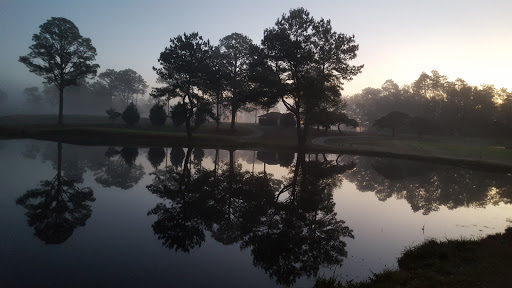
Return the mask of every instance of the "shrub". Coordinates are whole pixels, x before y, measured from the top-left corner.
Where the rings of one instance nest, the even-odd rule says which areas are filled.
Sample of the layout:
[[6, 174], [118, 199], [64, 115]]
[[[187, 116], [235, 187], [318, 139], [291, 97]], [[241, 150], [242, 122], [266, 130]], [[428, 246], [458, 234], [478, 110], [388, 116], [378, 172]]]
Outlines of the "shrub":
[[113, 122], [118, 119], [121, 115], [122, 114], [116, 111], [114, 110], [116, 109], [111, 108], [107, 110], [106, 111], [106, 112], [110, 120]]
[[166, 113], [163, 105], [158, 103], [157, 103], [150, 109], [150, 113], [149, 117], [152, 125], [155, 126], [163, 126], [166, 121], [167, 117], [167, 113]]
[[180, 126], [185, 123], [186, 119], [186, 113], [187, 113], [185, 104], [181, 103], [178, 103], [172, 107], [171, 114], [171, 119], [172, 121], [174, 126]]
[[139, 122], [140, 117], [139, 113], [134, 103], [132, 101], [126, 108], [122, 114], [122, 120], [130, 126], [132, 126]]
[[205, 102], [199, 102], [195, 111], [194, 112], [194, 125], [197, 127], [209, 121], [207, 120], [209, 119], [215, 119], [216, 115], [213, 112], [212, 107], [209, 103]]

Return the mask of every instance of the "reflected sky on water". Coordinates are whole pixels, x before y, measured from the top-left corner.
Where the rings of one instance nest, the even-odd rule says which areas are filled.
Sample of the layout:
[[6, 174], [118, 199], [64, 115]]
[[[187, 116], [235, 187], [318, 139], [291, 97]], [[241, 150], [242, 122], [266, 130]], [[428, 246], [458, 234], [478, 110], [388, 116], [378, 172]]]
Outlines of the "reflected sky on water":
[[396, 259], [405, 248], [431, 238], [479, 237], [503, 231], [512, 215], [512, 175], [479, 171], [456, 167], [394, 159], [330, 154], [300, 154], [266, 151], [236, 151], [174, 147], [91, 147], [27, 140], [0, 141], [2, 192], [0, 196], [0, 229], [5, 236], [0, 240], [0, 279], [9, 286], [66, 287], [71, 283], [78, 287], [103, 286], [152, 287], [183, 286], [265, 287], [280, 286], [312, 287], [315, 276], [336, 274], [339, 279], [360, 281], [383, 269], [396, 267]]

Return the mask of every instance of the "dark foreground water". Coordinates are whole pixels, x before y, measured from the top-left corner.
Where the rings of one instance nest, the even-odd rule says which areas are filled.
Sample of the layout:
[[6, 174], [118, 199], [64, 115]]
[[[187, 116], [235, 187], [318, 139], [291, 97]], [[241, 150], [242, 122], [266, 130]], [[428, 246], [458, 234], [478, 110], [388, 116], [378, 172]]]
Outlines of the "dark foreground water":
[[281, 286], [312, 287], [316, 275], [336, 276], [341, 280], [365, 280], [375, 272], [396, 267], [396, 259], [405, 248], [429, 238], [477, 237], [504, 231], [512, 216], [512, 175], [477, 171], [455, 167], [392, 159], [338, 155], [300, 155], [282, 152], [208, 150], [173, 147], [136, 148], [126, 147], [89, 147], [25, 140], [0, 141], [0, 236], [0, 287], [266, 287]]

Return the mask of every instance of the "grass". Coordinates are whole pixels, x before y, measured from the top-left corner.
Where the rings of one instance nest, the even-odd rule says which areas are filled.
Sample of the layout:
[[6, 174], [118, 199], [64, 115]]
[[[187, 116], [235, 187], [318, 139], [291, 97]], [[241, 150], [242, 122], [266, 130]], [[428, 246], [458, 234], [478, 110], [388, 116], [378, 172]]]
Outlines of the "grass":
[[138, 124], [133, 127], [129, 127], [121, 121], [113, 122], [109, 121], [106, 116], [66, 115], [64, 119], [64, 127], [56, 126], [57, 117], [53, 115], [15, 115], [13, 116], [0, 117], [0, 139], [28, 138], [41, 140], [60, 141], [72, 144], [91, 145], [134, 145], [143, 147], [159, 145], [189, 145], [205, 147], [242, 148], [271, 148], [275, 150], [296, 150], [296, 144], [295, 128], [267, 127], [262, 127], [255, 124], [237, 123], [235, 130], [230, 130], [230, 123], [222, 123], [218, 129], [215, 123], [207, 123], [193, 130], [193, 140], [188, 142], [185, 126], [177, 127], [167, 124], [162, 127], [153, 127], [148, 118], [142, 118]]
[[399, 270], [393, 271], [388, 270], [374, 275], [370, 280], [358, 283], [341, 286], [329, 286], [333, 287], [344, 287], [359, 288], [374, 287], [378, 288], [399, 287], [411, 287], [415, 288], [434, 287], [512, 287], [512, 273], [510, 273], [512, 265], [512, 227], [508, 227], [505, 232], [479, 239], [466, 239], [439, 241], [435, 240], [429, 240], [420, 245], [406, 249], [398, 261]]
[[[193, 131], [193, 140], [188, 142], [184, 127], [177, 127], [167, 124], [163, 127], [152, 127], [148, 118], [144, 118], [134, 127], [128, 127], [120, 120], [114, 123], [108, 120], [106, 116], [74, 115], [65, 115], [64, 119], [65, 127], [56, 127], [57, 115], [13, 115], [0, 118], [0, 139], [26, 138], [64, 142], [73, 144], [92, 145], [135, 145], [141, 147], [175, 145], [198, 146], [206, 148], [215, 147], [238, 149], [256, 149], [297, 151], [296, 127], [261, 126], [251, 123], [237, 123], [235, 131], [230, 129], [229, 123], [222, 123], [218, 129], [214, 123], [206, 123]], [[429, 136], [420, 138], [413, 136], [400, 136], [396, 137], [369, 135], [352, 132], [345, 132], [343, 137], [325, 141], [324, 145], [309, 144], [306, 151], [318, 153], [346, 153], [403, 158], [414, 160], [431, 161], [483, 169], [495, 169], [511, 171], [512, 167], [512, 150], [503, 148], [512, 145], [512, 139], [497, 139], [442, 137]], [[313, 128], [310, 132], [310, 137], [339, 136], [339, 132], [335, 130], [327, 133]]]
[[396, 153], [406, 156], [415, 156], [427, 158], [449, 159], [460, 160], [477, 161], [490, 164], [494, 163], [508, 166], [512, 166], [512, 150], [504, 148], [510, 146], [512, 141], [507, 139], [458, 138], [453, 137], [431, 136], [421, 138], [414, 136], [400, 136], [396, 137], [378, 136], [348, 136], [338, 139], [327, 140], [325, 144], [335, 147], [341, 147], [348, 151], [360, 151]]

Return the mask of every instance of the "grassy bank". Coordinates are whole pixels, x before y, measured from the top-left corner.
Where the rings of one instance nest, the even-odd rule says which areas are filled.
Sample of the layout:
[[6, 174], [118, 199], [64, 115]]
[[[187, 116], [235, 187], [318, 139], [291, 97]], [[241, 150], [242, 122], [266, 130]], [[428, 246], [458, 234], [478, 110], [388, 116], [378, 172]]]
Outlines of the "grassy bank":
[[237, 123], [236, 130], [230, 130], [230, 123], [223, 123], [218, 127], [213, 123], [207, 123], [193, 130], [193, 140], [189, 141], [184, 127], [177, 127], [167, 124], [162, 127], [153, 127], [147, 118], [142, 118], [140, 122], [133, 127], [129, 127], [121, 121], [111, 122], [101, 116], [88, 116], [78, 115], [66, 116], [64, 126], [59, 128], [56, 124], [56, 116], [50, 115], [14, 115], [16, 116], [0, 117], [0, 139], [32, 139], [52, 141], [60, 141], [71, 144], [87, 145], [132, 146], [146, 147], [153, 146], [170, 146], [175, 145], [209, 147], [218, 147], [238, 149], [254, 149], [297, 150], [295, 128], [262, 127], [255, 124]]
[[[9, 139], [24, 138], [53, 141], [84, 145], [135, 146], [141, 147], [182, 145], [209, 148], [275, 150], [297, 151], [297, 140], [295, 127], [260, 126], [256, 124], [238, 123], [235, 130], [230, 129], [229, 123], [222, 123], [218, 129], [214, 123], [208, 123], [194, 130], [192, 141], [188, 141], [184, 127], [177, 127], [167, 124], [163, 127], [153, 127], [147, 118], [143, 118], [135, 127], [128, 127], [120, 121], [112, 123], [104, 116], [66, 115], [64, 128], [56, 126], [56, 115], [14, 115], [0, 118], [0, 139]], [[424, 137], [408, 136], [392, 137], [346, 133], [345, 136], [327, 140], [321, 145], [309, 143], [306, 151], [317, 153], [344, 153], [383, 157], [391, 157], [440, 163], [489, 170], [495, 169], [507, 171], [512, 170], [512, 150], [503, 148], [512, 145], [512, 140], [494, 139], [442, 137]], [[338, 131], [331, 131], [327, 134], [320, 130], [312, 129], [310, 137], [339, 136]]]
[[368, 281], [352, 284], [344, 285], [332, 279], [319, 279], [315, 287], [337, 287], [366, 288], [374, 287], [378, 288], [405, 287], [421, 288], [426, 287], [512, 287], [512, 273], [510, 273], [512, 265], [512, 226], [503, 233], [488, 236], [482, 239], [466, 239], [441, 241], [429, 240], [420, 245], [407, 249], [398, 260], [399, 269], [395, 271], [386, 271], [376, 274]]
[[474, 138], [454, 137], [432, 136], [416, 137], [418, 136], [401, 136], [397, 137], [379, 136], [349, 136], [326, 140], [325, 144], [331, 147], [354, 153], [362, 151], [367, 154], [382, 153], [392, 157], [400, 157], [410, 159], [430, 159], [442, 162], [459, 161], [457, 162], [463, 165], [479, 162], [484, 165], [512, 166], [512, 150], [504, 148], [512, 145], [512, 139], [492, 139]]

